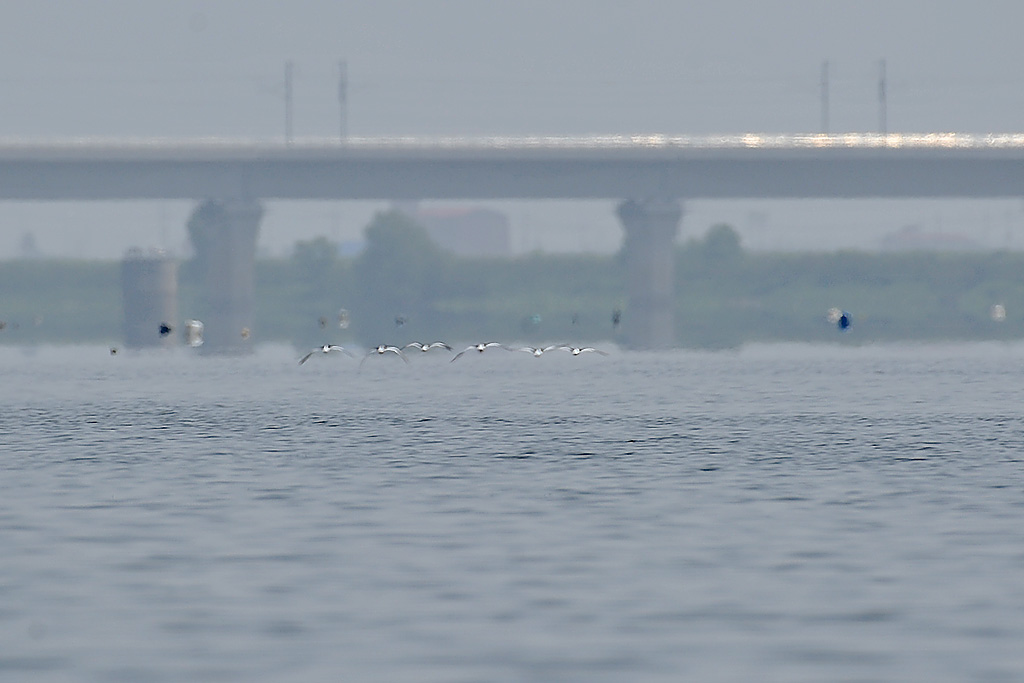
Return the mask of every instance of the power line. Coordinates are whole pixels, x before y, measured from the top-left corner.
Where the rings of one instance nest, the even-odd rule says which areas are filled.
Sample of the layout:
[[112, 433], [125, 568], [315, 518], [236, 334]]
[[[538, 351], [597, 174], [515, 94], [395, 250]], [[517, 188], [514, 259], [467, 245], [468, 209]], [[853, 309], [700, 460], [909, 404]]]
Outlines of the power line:
[[348, 101], [347, 97], [348, 85], [348, 77], [347, 62], [342, 59], [339, 63], [338, 95], [340, 116], [339, 127], [339, 137], [343, 141], [348, 137]]
[[824, 134], [829, 134], [829, 60], [824, 60], [822, 64], [821, 73], [820, 89], [821, 103], [821, 132]]
[[879, 110], [879, 132], [882, 136], [887, 134], [887, 90], [886, 59], [881, 59], [879, 66], [879, 79], [878, 88]]
[[293, 113], [293, 89], [292, 85], [293, 77], [293, 64], [291, 60], [285, 62], [284, 82], [285, 94], [285, 140], [286, 144], [291, 144], [292, 140], [293, 126], [293, 121], [292, 117]]

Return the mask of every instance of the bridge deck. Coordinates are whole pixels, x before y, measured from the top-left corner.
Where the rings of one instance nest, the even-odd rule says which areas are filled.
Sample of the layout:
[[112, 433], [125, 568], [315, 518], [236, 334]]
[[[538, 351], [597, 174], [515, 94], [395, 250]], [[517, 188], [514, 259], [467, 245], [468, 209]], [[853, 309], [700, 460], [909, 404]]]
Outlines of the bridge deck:
[[910, 197], [1017, 197], [1024, 193], [1024, 134], [978, 135], [948, 133], [902, 134], [772, 135], [752, 134], [715, 136], [667, 136], [661, 135], [558, 137], [414, 138], [298, 139], [291, 143], [215, 138], [193, 139], [71, 139], [37, 140], [0, 139], [0, 199], [35, 200], [189, 199], [247, 197], [262, 199], [539, 199], [680, 197], [685, 198]]

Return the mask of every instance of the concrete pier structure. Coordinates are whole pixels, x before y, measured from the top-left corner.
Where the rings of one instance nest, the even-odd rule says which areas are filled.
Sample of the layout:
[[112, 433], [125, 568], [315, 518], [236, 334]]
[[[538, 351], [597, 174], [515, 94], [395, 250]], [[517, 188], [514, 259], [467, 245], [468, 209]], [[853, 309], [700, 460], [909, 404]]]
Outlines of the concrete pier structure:
[[0, 198], [20, 201], [233, 198], [232, 202], [205, 202], [196, 213], [213, 220], [204, 243], [209, 300], [208, 337], [210, 351], [248, 348], [243, 331], [251, 328], [255, 238], [261, 213], [259, 200], [375, 200], [388, 201], [536, 199], [610, 199], [660, 197], [664, 202], [625, 202], [618, 213], [626, 229], [626, 257], [630, 266], [629, 309], [621, 324], [632, 348], [672, 346], [672, 242], [678, 222], [678, 197], [690, 200], [740, 198], [1020, 198], [1024, 184], [1024, 133], [773, 134], [750, 132], [715, 136], [631, 135], [560, 137], [323, 138], [278, 142], [205, 138], [187, 140], [129, 139], [0, 140]]
[[256, 242], [263, 210], [259, 202], [248, 200], [207, 200], [198, 206], [189, 221], [189, 232], [204, 281], [206, 307], [204, 315], [204, 353], [243, 353], [251, 351], [254, 310]]
[[623, 323], [626, 345], [634, 349], [660, 349], [673, 347], [675, 342], [674, 321], [674, 243], [682, 214], [681, 202], [673, 199], [644, 200], [626, 200], [618, 206], [617, 212], [625, 232], [623, 248], [627, 277], [627, 306]]
[[[141, 348], [165, 346], [172, 346], [176, 343], [178, 318], [178, 263], [162, 251], [144, 252], [138, 249], [131, 249], [122, 262], [121, 273], [124, 317], [123, 324], [124, 344], [130, 348]], [[166, 326], [165, 332], [161, 333], [161, 325]]]

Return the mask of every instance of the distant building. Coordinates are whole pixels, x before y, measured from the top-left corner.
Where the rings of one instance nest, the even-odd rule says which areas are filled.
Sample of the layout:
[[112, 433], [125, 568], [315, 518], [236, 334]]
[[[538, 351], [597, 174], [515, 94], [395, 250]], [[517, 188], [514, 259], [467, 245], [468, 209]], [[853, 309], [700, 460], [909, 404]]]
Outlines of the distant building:
[[416, 222], [424, 227], [437, 245], [460, 256], [508, 256], [511, 252], [511, 233], [509, 219], [504, 213], [490, 209], [473, 207], [429, 208], [420, 207], [412, 214]]
[[930, 232], [922, 230], [920, 226], [914, 225], [908, 225], [898, 231], [885, 235], [880, 241], [880, 248], [885, 251], [975, 251], [980, 250], [984, 247], [976, 240], [963, 235], [952, 233]]

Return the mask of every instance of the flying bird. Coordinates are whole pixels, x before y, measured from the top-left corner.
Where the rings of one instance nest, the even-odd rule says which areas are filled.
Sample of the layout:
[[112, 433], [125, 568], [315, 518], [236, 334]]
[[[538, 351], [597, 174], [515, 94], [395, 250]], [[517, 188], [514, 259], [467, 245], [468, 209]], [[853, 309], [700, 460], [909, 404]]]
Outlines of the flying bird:
[[415, 348], [425, 353], [435, 348], [443, 348], [449, 351], [452, 350], [451, 346], [446, 343], [439, 341], [437, 341], [427, 344], [414, 341], [407, 344], [402, 347], [403, 351], [410, 348]]
[[341, 346], [337, 345], [328, 345], [326, 344], [311, 351], [302, 357], [299, 361], [300, 366], [310, 359], [314, 354], [321, 353], [325, 355], [334, 352], [342, 352], [350, 357], [354, 357], [353, 354]]
[[531, 354], [535, 357], [539, 357], [546, 352], [563, 348], [561, 345], [551, 345], [546, 347], [532, 347], [528, 346], [524, 347], [511, 348], [508, 350], [526, 352]]
[[510, 350], [499, 342], [488, 342], [486, 343], [479, 343], [468, 347], [454, 356], [450, 362], [453, 362], [457, 360], [464, 354], [469, 351], [473, 351], [474, 350], [481, 353], [490, 348], [502, 348], [508, 350]]
[[584, 353], [595, 353], [606, 356], [610, 354], [607, 352], [591, 347], [576, 347], [569, 345], [561, 345], [555, 348], [569, 352], [574, 356], [578, 356]]
[[159, 326], [159, 333], [161, 337], [165, 337], [171, 333], [173, 329], [170, 325], [162, 321]]
[[394, 353], [400, 357], [405, 363], [409, 363], [407, 358], [400, 348], [394, 346], [381, 344], [376, 347], [364, 356], [360, 363], [360, 369], [367, 358], [373, 355], [383, 355], [389, 353]]

